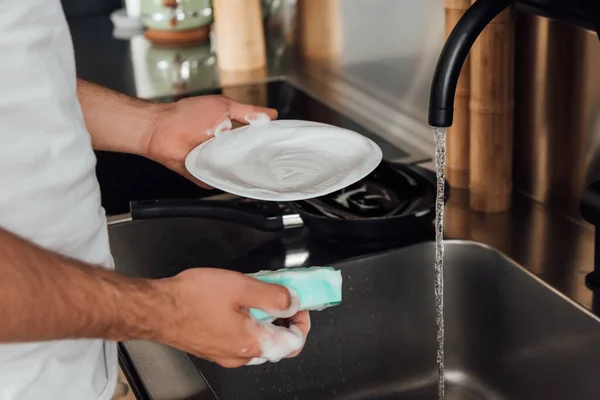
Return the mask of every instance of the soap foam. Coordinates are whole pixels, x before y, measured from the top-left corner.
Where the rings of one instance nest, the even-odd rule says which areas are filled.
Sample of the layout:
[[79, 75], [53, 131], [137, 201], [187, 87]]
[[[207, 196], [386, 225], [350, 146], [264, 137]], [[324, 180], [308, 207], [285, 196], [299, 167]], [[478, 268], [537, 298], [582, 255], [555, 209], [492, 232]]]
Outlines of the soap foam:
[[259, 324], [263, 327], [262, 332], [258, 339], [261, 347], [261, 356], [250, 360], [246, 365], [259, 365], [268, 361], [274, 363], [278, 362], [282, 359], [299, 350], [304, 346], [306, 339], [298, 326], [292, 325], [288, 328], [274, 325], [273, 324], [261, 321]]
[[302, 348], [306, 339], [302, 331], [298, 326], [291, 324], [288, 328], [271, 324], [275, 319], [282, 318], [290, 318], [297, 314], [300, 308], [300, 299], [293, 289], [287, 288], [290, 294], [291, 304], [286, 310], [272, 310], [268, 312], [272, 318], [265, 320], [257, 321], [261, 328], [261, 333], [258, 339], [261, 347], [261, 356], [250, 360], [246, 365], [259, 365], [268, 361], [273, 362], [277, 362]]
[[245, 115], [244, 119], [251, 125], [264, 125], [268, 124], [271, 120], [269, 116], [265, 113], [259, 112], [255, 113], [250, 113], [246, 115]]
[[229, 112], [225, 112], [224, 114], [225, 118], [220, 122], [218, 123], [212, 128], [204, 132], [209, 136], [211, 136], [218, 137], [220, 133], [225, 132], [231, 130], [232, 126], [232, 122], [230, 118], [229, 117]]

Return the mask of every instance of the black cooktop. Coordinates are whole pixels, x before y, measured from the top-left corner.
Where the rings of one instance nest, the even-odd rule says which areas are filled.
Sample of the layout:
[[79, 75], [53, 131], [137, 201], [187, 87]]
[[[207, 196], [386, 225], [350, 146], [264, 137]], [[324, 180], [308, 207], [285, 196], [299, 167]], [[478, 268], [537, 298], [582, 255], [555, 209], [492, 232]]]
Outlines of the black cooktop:
[[[159, 164], [141, 157], [133, 155], [98, 151], [96, 155], [98, 160], [96, 169], [102, 195], [102, 204], [108, 215], [127, 213], [129, 209], [129, 201], [136, 200], [186, 198], [201, 198], [221, 193], [215, 190], [206, 190], [199, 187]], [[278, 110], [280, 119], [301, 119], [327, 123], [355, 131], [371, 139], [381, 147], [385, 160], [396, 160], [409, 157], [409, 154], [399, 149], [377, 135], [285, 81], [272, 81], [258, 84], [266, 87], [267, 106]], [[154, 98], [158, 102], [173, 102], [185, 97], [222, 94], [221, 88], [192, 93], [185, 96]], [[257, 85], [240, 86], [239, 94], [251, 92]], [[236, 91], [228, 91], [227, 95], [234, 98]]]

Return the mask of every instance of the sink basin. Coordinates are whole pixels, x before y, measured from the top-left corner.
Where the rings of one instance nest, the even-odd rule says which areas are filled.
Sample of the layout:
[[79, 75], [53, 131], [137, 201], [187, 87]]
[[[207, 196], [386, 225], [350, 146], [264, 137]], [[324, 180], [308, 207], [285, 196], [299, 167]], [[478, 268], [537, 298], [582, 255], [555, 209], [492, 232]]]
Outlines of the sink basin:
[[[226, 369], [199, 359], [193, 361], [218, 399], [401, 399], [422, 400], [437, 399], [436, 348], [433, 285], [433, 243], [423, 243], [406, 248], [337, 264], [344, 276], [343, 301], [339, 306], [312, 314], [312, 329], [305, 349], [297, 358], [260, 366]], [[445, 263], [446, 399], [562, 399], [600, 399], [600, 320], [494, 250], [472, 242], [447, 241]]]

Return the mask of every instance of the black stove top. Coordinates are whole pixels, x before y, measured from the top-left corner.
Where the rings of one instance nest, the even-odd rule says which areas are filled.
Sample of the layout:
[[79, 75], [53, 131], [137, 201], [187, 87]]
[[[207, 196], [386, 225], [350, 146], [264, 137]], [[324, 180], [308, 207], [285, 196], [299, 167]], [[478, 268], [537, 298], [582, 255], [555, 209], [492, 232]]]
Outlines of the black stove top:
[[[159, 164], [141, 157], [132, 155], [106, 152], [97, 152], [97, 173], [102, 195], [102, 204], [109, 216], [129, 212], [129, 201], [134, 200], [189, 198], [202, 198], [221, 193], [215, 190], [206, 190], [199, 187]], [[397, 160], [409, 157], [410, 155], [372, 132], [285, 81], [273, 81], [259, 85], [266, 85], [267, 106], [278, 110], [280, 119], [299, 119], [327, 123], [355, 131], [371, 139], [381, 147], [385, 160]], [[194, 93], [184, 96], [153, 99], [158, 102], [172, 102], [185, 97], [222, 94], [222, 90], [214, 89]], [[252, 91], [256, 85], [240, 86], [240, 93]]]

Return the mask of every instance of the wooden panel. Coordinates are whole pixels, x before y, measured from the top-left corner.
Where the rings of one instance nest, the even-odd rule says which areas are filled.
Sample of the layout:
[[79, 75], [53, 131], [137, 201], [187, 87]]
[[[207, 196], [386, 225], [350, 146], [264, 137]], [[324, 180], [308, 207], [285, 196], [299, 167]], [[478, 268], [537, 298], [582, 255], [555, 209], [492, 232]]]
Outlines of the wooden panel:
[[[453, 125], [448, 129], [447, 138], [447, 164], [446, 175], [449, 183], [452, 187], [461, 188], [469, 188], [469, 132], [470, 126], [469, 122], [470, 118], [469, 111], [470, 87], [470, 57], [468, 56], [465, 61], [457, 85], [454, 107]], [[444, 0], [445, 12], [445, 33], [447, 38], [464, 13], [471, 5], [470, 0]]]
[[213, 8], [215, 24], [217, 56], [217, 61], [219, 69], [227, 71], [245, 71], [258, 69], [266, 66], [266, 51], [261, 1], [257, 0], [213, 0]]
[[503, 12], [488, 25], [474, 44], [471, 53], [470, 148], [470, 205], [474, 210], [486, 212], [500, 212], [511, 208], [514, 98], [514, 35], [513, 12], [512, 7]]
[[299, 0], [297, 4], [298, 26], [298, 38], [300, 51], [302, 56], [308, 59], [314, 59], [329, 60], [337, 58], [342, 53], [343, 35], [341, 21], [341, 12], [339, 0]]

